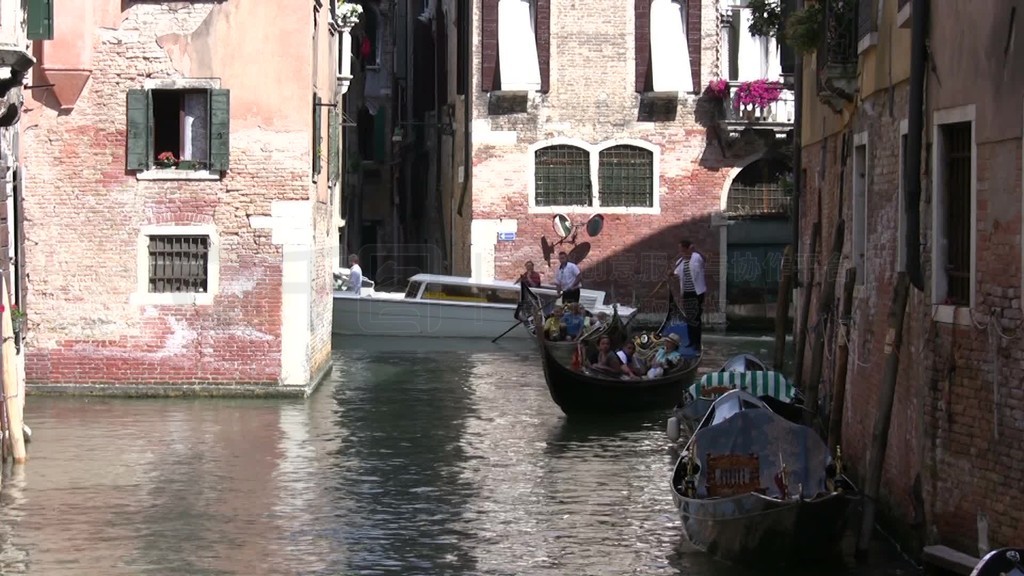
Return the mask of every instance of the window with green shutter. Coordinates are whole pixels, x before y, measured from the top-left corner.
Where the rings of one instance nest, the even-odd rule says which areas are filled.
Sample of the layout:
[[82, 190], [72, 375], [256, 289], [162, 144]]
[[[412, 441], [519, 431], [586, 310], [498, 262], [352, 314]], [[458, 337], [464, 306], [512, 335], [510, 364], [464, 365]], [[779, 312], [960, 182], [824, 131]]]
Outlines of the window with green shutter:
[[54, 0], [27, 0], [26, 9], [27, 31], [27, 38], [30, 40], [53, 40], [53, 4]]
[[338, 182], [340, 175], [340, 131], [338, 114], [336, 108], [330, 108], [328, 116], [329, 129], [328, 140], [329, 141], [328, 150], [329, 179], [331, 184]]
[[313, 159], [312, 166], [312, 178], [315, 182], [321, 171], [321, 157], [322, 153], [321, 146], [322, 141], [321, 126], [321, 121], [322, 117], [321, 110], [321, 99], [319, 95], [314, 94], [313, 103], [313, 120], [312, 155]]
[[230, 98], [228, 89], [158, 89], [148, 90], [134, 89], [127, 92], [127, 106], [126, 166], [128, 170], [139, 171], [158, 169], [226, 171], [229, 167], [230, 131]]

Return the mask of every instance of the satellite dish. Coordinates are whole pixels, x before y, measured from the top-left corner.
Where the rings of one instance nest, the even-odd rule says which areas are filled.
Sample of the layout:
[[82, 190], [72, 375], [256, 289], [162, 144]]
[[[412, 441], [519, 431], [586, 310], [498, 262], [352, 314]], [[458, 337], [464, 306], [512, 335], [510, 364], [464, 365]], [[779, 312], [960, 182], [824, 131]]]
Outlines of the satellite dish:
[[551, 257], [554, 252], [554, 247], [547, 240], [546, 236], [542, 236], [541, 241], [541, 246], [542, 254], [544, 261], [550, 265]]
[[586, 231], [590, 237], [595, 237], [599, 235], [603, 229], [604, 217], [600, 214], [594, 214], [588, 221], [586, 224]]
[[559, 237], [565, 239], [572, 231], [573, 227], [569, 217], [564, 214], [556, 214], [553, 220], [553, 226], [554, 230]]
[[591, 246], [589, 242], [582, 242], [572, 248], [568, 254], [568, 259], [574, 263], [579, 264], [588, 256], [591, 249]]

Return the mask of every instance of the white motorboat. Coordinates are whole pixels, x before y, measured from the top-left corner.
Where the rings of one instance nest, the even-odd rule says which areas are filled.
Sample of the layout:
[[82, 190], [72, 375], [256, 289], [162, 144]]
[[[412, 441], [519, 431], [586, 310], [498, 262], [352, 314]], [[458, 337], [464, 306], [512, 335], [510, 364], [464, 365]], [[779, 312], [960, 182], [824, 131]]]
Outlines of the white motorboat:
[[[405, 293], [385, 293], [373, 291], [373, 282], [364, 277], [360, 297], [346, 290], [344, 281], [336, 283], [333, 311], [333, 333], [342, 335], [416, 336], [475, 338], [479, 337], [494, 338], [509, 329], [516, 321], [514, 316], [520, 295], [520, 284], [501, 280], [479, 281], [464, 277], [424, 274], [411, 277]], [[605, 292], [581, 289], [580, 304], [593, 315], [604, 311], [611, 316], [613, 306], [605, 303]], [[557, 293], [553, 287], [540, 287], [532, 290], [547, 302], [556, 300]], [[534, 338], [523, 326], [509, 333], [505, 338]], [[618, 306], [619, 315], [628, 320], [636, 313], [635, 307]]]

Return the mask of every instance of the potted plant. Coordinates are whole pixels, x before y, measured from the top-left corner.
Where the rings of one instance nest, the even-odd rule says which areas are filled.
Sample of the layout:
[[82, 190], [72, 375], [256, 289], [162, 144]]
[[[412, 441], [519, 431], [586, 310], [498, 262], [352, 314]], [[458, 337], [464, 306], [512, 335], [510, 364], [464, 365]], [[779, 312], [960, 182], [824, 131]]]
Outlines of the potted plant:
[[784, 25], [783, 9], [780, 0], [748, 0], [747, 6], [750, 16], [750, 23], [747, 30], [753, 36], [777, 38], [779, 37]]
[[709, 97], [724, 101], [729, 95], [729, 84], [727, 80], [723, 79], [717, 79], [710, 81], [705, 91], [705, 92]]
[[785, 42], [795, 50], [801, 53], [810, 53], [817, 50], [821, 42], [823, 27], [824, 10], [819, 3], [808, 3], [804, 9], [794, 12], [786, 21], [784, 34]]
[[745, 118], [752, 121], [756, 110], [763, 111], [780, 99], [783, 87], [781, 83], [770, 81], [766, 79], [760, 79], [741, 83], [736, 89], [732, 102], [735, 110], [743, 112]]
[[14, 332], [18, 333], [22, 332], [27, 321], [27, 314], [16, 305], [11, 305], [11, 314], [13, 329]]
[[172, 168], [178, 165], [178, 160], [173, 153], [169, 151], [161, 152], [157, 157], [155, 165], [162, 168]]
[[350, 29], [358, 23], [363, 10], [362, 5], [342, 1], [337, 4], [337, 21], [339, 25], [348, 27]]

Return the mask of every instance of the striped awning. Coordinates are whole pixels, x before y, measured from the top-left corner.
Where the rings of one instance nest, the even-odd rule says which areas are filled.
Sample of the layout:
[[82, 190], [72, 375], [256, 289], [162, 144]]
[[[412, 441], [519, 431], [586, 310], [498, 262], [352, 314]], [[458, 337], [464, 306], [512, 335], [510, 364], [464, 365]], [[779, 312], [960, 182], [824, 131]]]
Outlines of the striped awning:
[[790, 402], [796, 397], [796, 391], [783, 374], [775, 371], [750, 371], [746, 372], [718, 372], [705, 374], [698, 383], [693, 384], [689, 391], [693, 398], [700, 398], [702, 391], [719, 388], [736, 389], [744, 390], [756, 396], [769, 396], [784, 402]]

